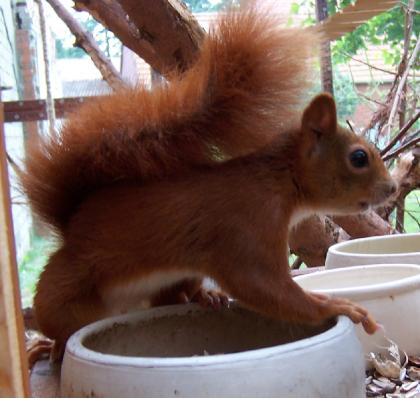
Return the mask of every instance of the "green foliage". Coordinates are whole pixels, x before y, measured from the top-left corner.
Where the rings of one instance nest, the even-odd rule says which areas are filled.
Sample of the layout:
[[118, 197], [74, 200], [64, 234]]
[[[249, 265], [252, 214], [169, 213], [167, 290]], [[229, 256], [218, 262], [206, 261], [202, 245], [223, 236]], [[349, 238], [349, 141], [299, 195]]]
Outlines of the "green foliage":
[[235, 0], [184, 0], [184, 3], [188, 6], [191, 11], [195, 13], [202, 12], [213, 12], [218, 11], [225, 6], [234, 5], [239, 2]]
[[[397, 6], [388, 11], [380, 14], [360, 26], [352, 32], [343, 37], [334, 44], [332, 51], [334, 62], [344, 62], [348, 61], [348, 55], [353, 55], [360, 49], [365, 49], [372, 45], [387, 45], [388, 48], [381, 51], [385, 62], [389, 64], [396, 65], [400, 62], [403, 49], [405, 16], [402, 6]], [[416, 39], [420, 33], [420, 14], [416, 13], [414, 17], [413, 31], [410, 40], [410, 44], [409, 48], [411, 53], [415, 45]], [[420, 10], [420, 0], [415, 0], [415, 6], [416, 10]]]
[[56, 39], [55, 42], [56, 54], [57, 58], [61, 59], [64, 58], [81, 58], [85, 56], [86, 56], [86, 54], [81, 48], [73, 46], [65, 46], [64, 41], [60, 39]]
[[93, 18], [89, 17], [85, 23], [86, 29], [94, 36], [95, 40], [100, 48], [105, 54], [108, 58], [120, 56], [121, 52], [121, 43], [112, 32], [105, 28]]
[[185, 0], [184, 2], [189, 8], [192, 12], [205, 12], [216, 11], [220, 8], [222, 1], [199, 0], [198, 0]]
[[31, 243], [31, 248], [26, 253], [18, 267], [19, 273], [19, 279], [21, 291], [22, 308], [32, 305], [33, 296], [35, 292], [35, 287], [41, 272], [47, 261], [50, 252], [53, 246], [51, 242], [43, 238], [36, 236], [34, 236]]
[[[372, 18], [365, 23], [361, 25], [352, 32], [347, 34], [332, 44], [332, 55], [334, 63], [343, 63], [348, 61], [350, 56], [356, 54], [358, 50], [367, 48], [372, 45], [386, 45], [387, 47], [382, 53], [386, 63], [394, 65], [398, 64], [400, 60], [403, 46], [405, 19], [405, 13], [402, 5], [398, 5], [386, 12], [380, 14]], [[291, 14], [296, 14], [300, 12], [306, 12], [308, 16], [304, 23], [305, 25], [315, 23], [314, 15], [315, 5], [315, 0], [300, 0], [293, 3], [291, 9]], [[417, 11], [414, 15], [413, 31], [410, 40], [410, 51], [414, 48], [416, 40], [420, 33], [420, 15], [418, 12], [420, 10], [420, 0], [415, 0], [415, 9]], [[336, 13], [353, 2], [350, 0], [327, 0], [329, 15]], [[404, 0], [400, 2], [407, 6], [407, 0]]]
[[420, 190], [416, 190], [407, 195], [405, 202], [405, 210], [406, 212], [404, 218], [404, 230], [408, 233], [420, 232], [419, 219], [420, 221]]

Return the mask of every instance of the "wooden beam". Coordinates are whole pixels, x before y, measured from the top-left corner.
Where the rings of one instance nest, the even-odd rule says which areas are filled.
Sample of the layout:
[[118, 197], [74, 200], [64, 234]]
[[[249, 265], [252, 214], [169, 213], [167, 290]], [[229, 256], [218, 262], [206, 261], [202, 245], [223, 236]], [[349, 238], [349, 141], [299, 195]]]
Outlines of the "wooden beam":
[[344, 35], [356, 29], [360, 25], [375, 16], [395, 6], [399, 2], [396, 0], [358, 0], [354, 3], [346, 7], [341, 11], [331, 16], [320, 24], [321, 28], [325, 33], [326, 37], [331, 41], [340, 39]]
[[[47, 120], [46, 101], [44, 100], [28, 100], [24, 101], [16, 101], [4, 102], [4, 122], [21, 122], [34, 121]], [[60, 98], [55, 99], [54, 103], [56, 115], [57, 118], [64, 118], [69, 113], [75, 110], [79, 106], [85, 102], [93, 100], [98, 97], [93, 96], [89, 97], [82, 97]]]
[[29, 390], [28, 371], [24, 339], [23, 319], [22, 315], [18, 279], [13, 228], [7, 163], [6, 156], [4, 130], [3, 107], [0, 101], [0, 281], [0, 397], [9, 398], [30, 398]]

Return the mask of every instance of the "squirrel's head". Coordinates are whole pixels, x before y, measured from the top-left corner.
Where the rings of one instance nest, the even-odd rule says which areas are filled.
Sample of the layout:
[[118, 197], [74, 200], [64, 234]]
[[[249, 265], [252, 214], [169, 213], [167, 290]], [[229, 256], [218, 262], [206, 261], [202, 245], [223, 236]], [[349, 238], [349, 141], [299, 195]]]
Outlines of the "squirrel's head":
[[305, 198], [313, 209], [326, 211], [333, 214], [343, 214], [363, 211], [372, 206], [377, 206], [385, 202], [391, 195], [395, 193], [397, 188], [375, 147], [353, 132], [338, 125], [335, 103], [331, 95], [327, 94], [321, 94], [314, 98], [304, 112], [301, 123], [299, 143], [299, 153], [297, 165], [300, 185]]

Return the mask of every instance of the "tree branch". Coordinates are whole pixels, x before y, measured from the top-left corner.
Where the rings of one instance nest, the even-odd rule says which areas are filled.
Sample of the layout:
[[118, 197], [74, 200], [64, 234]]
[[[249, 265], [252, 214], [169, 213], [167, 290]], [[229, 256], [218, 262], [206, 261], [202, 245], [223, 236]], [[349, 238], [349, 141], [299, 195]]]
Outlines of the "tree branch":
[[402, 59], [400, 63], [390, 89], [386, 97], [384, 105], [380, 107], [376, 110], [367, 126], [363, 131], [363, 134], [365, 134], [374, 127], [377, 127], [378, 135], [382, 132], [383, 127], [390, 115], [391, 105], [395, 98], [396, 90], [398, 86], [398, 82], [402, 74], [405, 69], [406, 60]]
[[193, 16], [186, 7], [180, 0], [119, 0], [119, 2], [130, 19], [138, 29], [141, 38], [150, 45], [150, 51], [146, 52], [137, 47], [136, 53], [152, 66], [156, 70], [162, 74], [166, 75], [175, 70], [185, 71], [195, 59], [197, 52], [204, 37], [205, 33]]
[[[408, 149], [420, 143], [420, 137], [417, 137], [410, 140], [404, 144], [399, 147], [399, 148], [385, 156], [382, 157], [383, 161], [386, 161], [391, 159], [397, 156]], [[417, 136], [420, 132], [420, 130], [418, 130], [412, 135]]]
[[402, 202], [409, 193], [415, 189], [420, 188], [420, 149], [416, 149], [404, 155], [399, 158], [396, 165], [392, 171], [392, 177], [398, 185], [398, 191], [392, 201], [391, 201], [381, 208], [377, 210], [381, 217], [385, 219], [388, 219], [390, 215], [398, 204]]
[[381, 235], [387, 235], [393, 232], [391, 225], [380, 217], [374, 210], [362, 214], [346, 216], [334, 216], [330, 217], [320, 216], [313, 216], [304, 220], [295, 227], [290, 232], [289, 240], [290, 250], [297, 255], [309, 267], [324, 265], [326, 255], [329, 247], [333, 244], [353, 238]]
[[387, 125], [388, 125], [388, 130], [390, 133], [394, 120], [401, 98], [402, 93], [405, 86], [408, 75], [410, 70], [417, 58], [417, 55], [420, 49], [420, 38], [418, 38], [416, 45], [413, 51], [405, 69], [403, 73], [395, 94], [394, 99], [390, 113]]
[[387, 235], [392, 232], [392, 228], [388, 221], [383, 220], [375, 211], [371, 210], [361, 214], [345, 216], [333, 216], [332, 220], [345, 230], [352, 238], [358, 238], [379, 235]]
[[384, 103], [369, 97], [361, 92], [360, 90], [355, 89], [357, 95], [361, 97], [382, 107], [386, 105]]
[[348, 57], [356, 62], [361, 63], [369, 67], [369, 68], [377, 70], [388, 74], [397, 75], [397, 73], [392, 71], [380, 68], [369, 63], [359, 59], [352, 56], [348, 53], [344, 51], [340, 51], [338, 52]]
[[120, 89], [126, 86], [119, 73], [112, 64], [110, 60], [105, 56], [96, 43], [90, 33], [85, 31], [80, 24], [60, 2], [59, 0], [47, 0], [56, 13], [63, 21], [65, 23], [76, 38], [76, 45], [82, 48], [91, 58], [103, 77], [114, 90]]
[[420, 229], [420, 222], [415, 215], [413, 215], [411, 211], [409, 211], [405, 210], [406, 214], [417, 224], [419, 231]]
[[300, 268], [300, 267], [303, 263], [302, 259], [300, 257], [296, 257], [296, 258], [291, 266], [292, 271], [293, 270], [296, 270]]
[[[300, 223], [290, 231], [289, 242], [290, 250], [297, 255], [309, 267], [324, 265], [327, 252], [330, 246], [338, 242], [349, 239], [348, 234], [342, 229], [335, 224], [327, 216], [311, 216]], [[316, 235], [316, 239], [312, 238]]]
[[381, 152], [381, 156], [383, 156], [401, 139], [408, 131], [411, 127], [420, 117], [420, 111], [418, 111], [403, 127], [399, 132], [388, 144]]
[[113, 32], [120, 40], [123, 44], [146, 61], [150, 65], [155, 69], [160, 66], [159, 55], [155, 50], [147, 37], [142, 37], [139, 30], [134, 23], [129, 20], [127, 15], [123, 8], [117, 1], [107, 0], [75, 0], [74, 8], [78, 11], [86, 11], [106, 28]]

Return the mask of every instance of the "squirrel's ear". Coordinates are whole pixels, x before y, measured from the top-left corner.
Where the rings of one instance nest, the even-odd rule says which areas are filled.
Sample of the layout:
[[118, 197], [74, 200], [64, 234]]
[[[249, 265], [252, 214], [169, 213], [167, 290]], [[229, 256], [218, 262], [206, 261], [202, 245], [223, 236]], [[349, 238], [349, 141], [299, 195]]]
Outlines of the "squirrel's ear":
[[312, 130], [318, 137], [325, 135], [334, 134], [337, 129], [337, 119], [335, 102], [332, 96], [327, 93], [322, 93], [314, 98], [305, 110], [302, 119], [302, 128], [305, 130]]

